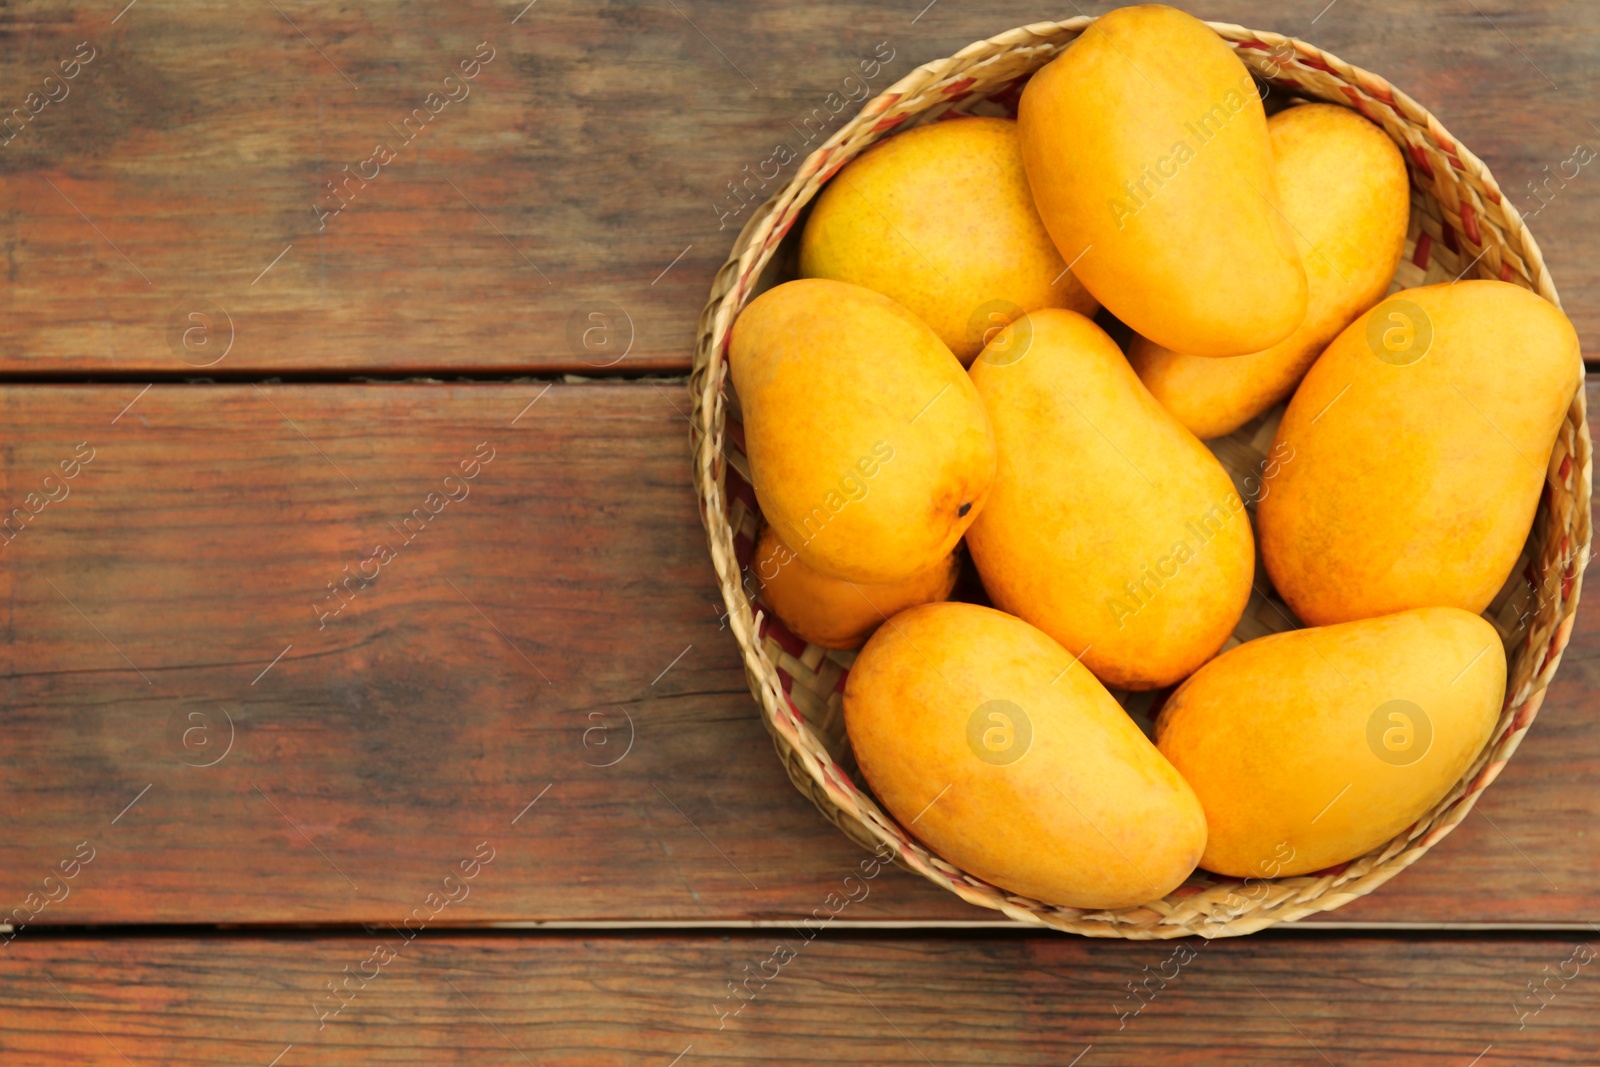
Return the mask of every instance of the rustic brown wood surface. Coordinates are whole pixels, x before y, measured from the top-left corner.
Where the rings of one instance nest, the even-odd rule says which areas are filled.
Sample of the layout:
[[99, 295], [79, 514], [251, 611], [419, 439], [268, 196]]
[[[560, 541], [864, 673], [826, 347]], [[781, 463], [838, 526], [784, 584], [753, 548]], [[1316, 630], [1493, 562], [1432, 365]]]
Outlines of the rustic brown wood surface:
[[1027, 1064], [1083, 1067], [1353, 1065], [1448, 1067], [1594, 1063], [1600, 1060], [1600, 987], [1592, 935], [1458, 938], [1283, 934], [1207, 943], [1096, 942], [1053, 935], [935, 938], [776, 931], [720, 937], [582, 935], [418, 937], [408, 943], [382, 929], [369, 935], [128, 939], [17, 939], [0, 963], [0, 1051], [8, 1067], [51, 1067], [58, 1064], [297, 1067], [326, 1064], [641, 1065], [688, 1067], [706, 1063]]
[[[1019, 23], [1110, 9], [1111, 3], [977, 5], [921, 0], [872, 5], [832, 0], [795, 7], [727, 2], [577, 5], [562, 0], [348, 5], [100, 2], [88, 6], [24, 0], [0, 9], [0, 116], [0, 244], [5, 251], [0, 370], [32, 374], [575, 370], [613, 373], [688, 368], [696, 320], [712, 276], [749, 209], [796, 169], [772, 162], [779, 144], [804, 157], [859, 104], [916, 66]], [[1405, 88], [1490, 166], [1516, 206], [1541, 213], [1531, 222], [1588, 350], [1600, 351], [1597, 176], [1572, 160], [1576, 146], [1600, 139], [1585, 105], [1594, 98], [1600, 6], [1549, 2], [1493, 7], [1449, 1], [1216, 2], [1180, 4], [1205, 17], [1301, 36]]]
[[[483, 840], [499, 851], [491, 872], [437, 921], [740, 920], [806, 915], [861, 855], [790, 786], [769, 745], [721, 614], [689, 481], [686, 406], [680, 383], [38, 386], [0, 388], [7, 425], [26, 429], [8, 444], [0, 493], [16, 533], [0, 549], [6, 744], [0, 748], [0, 910], [34, 924], [363, 922], [399, 919]], [[1470, 820], [1408, 873], [1331, 917], [1340, 922], [1582, 922], [1600, 917], [1600, 865], [1589, 837], [1598, 809], [1600, 628], [1586, 613], [1531, 736]], [[921, 880], [895, 871], [851, 920], [995, 919]], [[39, 907], [42, 881], [85, 840], [96, 852], [62, 900]], [[77, 476], [44, 480], [65, 461]]]
[[[1413, 1064], [1600, 1063], [1591, 924], [1600, 914], [1600, 860], [1589, 836], [1600, 808], [1600, 627], [1586, 611], [1530, 737], [1471, 818], [1410, 872], [1328, 917], [1333, 923], [1574, 924], [1562, 932], [1458, 935], [1293, 931], [1210, 945], [1101, 943], [1042, 934], [847, 931], [848, 923], [960, 923], [994, 918], [897, 869], [884, 869], [814, 942], [791, 924], [826, 913], [864, 857], [791, 788], [771, 752], [721, 614], [690, 486], [682, 381], [357, 383], [352, 376], [682, 375], [709, 282], [754, 201], [793, 171], [759, 177], [780, 144], [804, 156], [858, 104], [919, 64], [1018, 23], [1109, 10], [1111, 3], [687, 3], [183, 3], [0, 2], [0, 407], [9, 429], [0, 474], [0, 723], [0, 923], [0, 1064], [647, 1063]], [[1405, 88], [1490, 166], [1531, 225], [1590, 355], [1600, 350], [1600, 207], [1576, 148], [1595, 145], [1600, 9], [1595, 4], [1220, 0], [1178, 5], [1207, 17], [1301, 36]], [[788, 929], [617, 933], [442, 930], [494, 923], [769, 923]], [[224, 924], [222, 930], [126, 930], [121, 924]], [[256, 927], [341, 923], [317, 934]]]

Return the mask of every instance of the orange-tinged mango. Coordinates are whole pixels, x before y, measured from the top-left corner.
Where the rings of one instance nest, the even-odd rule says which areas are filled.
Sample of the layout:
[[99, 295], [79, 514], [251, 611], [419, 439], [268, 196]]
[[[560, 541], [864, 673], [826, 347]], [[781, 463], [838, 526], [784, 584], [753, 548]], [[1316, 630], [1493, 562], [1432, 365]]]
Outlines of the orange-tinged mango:
[[1232, 633], [1250, 595], [1255, 552], [1245, 505], [1217, 459], [1148, 394], [1111, 338], [1091, 321], [1073, 312], [1047, 309], [1027, 315], [1005, 329], [969, 371], [994, 425], [1000, 461], [987, 504], [968, 534], [968, 547], [994, 604], [1034, 624], [1074, 652], [1107, 684], [1130, 689], [1156, 688], [1179, 681], [1216, 652]]
[[1021, 96], [1018, 123], [1025, 170], [1041, 217], [1060, 252], [1092, 295], [1137, 333], [1176, 351], [1211, 356], [1229, 356], [1258, 351], [1280, 342], [1298, 326], [1306, 311], [1307, 281], [1290, 231], [1277, 204], [1265, 115], [1251, 74], [1216, 33], [1195, 18], [1162, 4], [1120, 8], [1098, 19], [1056, 59], [1034, 75]]
[[969, 364], [991, 335], [1022, 312], [1044, 307], [1065, 307], [1091, 315], [1098, 305], [1068, 269], [1037, 215], [1023, 170], [1015, 122], [1004, 118], [973, 117], [914, 128], [871, 147], [831, 179], [817, 200], [800, 241], [801, 276], [829, 278], [861, 285], [891, 297], [926, 322], [964, 364]]
[[1383, 615], [1415, 607], [1449, 605], [1475, 613], [1483, 611], [1508, 577], [1531, 528], [1556, 436], [1583, 373], [1577, 334], [1560, 309], [1529, 291], [1501, 281], [1472, 280], [1406, 290], [1387, 298], [1344, 330], [1313, 365], [1288, 407], [1274, 446], [1292, 454], [1258, 508], [1262, 556], [1274, 585], [1302, 620], [1317, 625]]
[[1405, 830], [1443, 798], [1483, 748], [1499, 715], [1506, 685], [1506, 659], [1499, 635], [1483, 618], [1455, 608], [1422, 608], [1368, 620], [1286, 632], [1246, 642], [1205, 665], [1170, 697], [1157, 720], [1157, 746], [1193, 787], [1207, 816], [1208, 838], [1201, 866], [1221, 874], [1255, 878], [1308, 873], [1359, 857]]
[[809, 643], [832, 649], [858, 649], [877, 627], [894, 615], [913, 606], [948, 599], [959, 574], [959, 555], [953, 554], [930, 570], [890, 584], [856, 583], [823, 574], [810, 567], [793, 552], [769, 525], [762, 529], [753, 566], [769, 606], [791, 632]]
[[829, 280], [803, 279], [779, 286], [751, 301], [734, 324], [729, 353], [731, 375], [743, 412], [746, 449], [753, 485], [764, 515], [801, 559], [822, 573], [856, 582], [893, 583], [930, 570], [948, 557], [985, 501], [995, 464], [994, 439], [985, 410], [961, 364], [925, 323], [889, 298], [858, 286]]
[[1263, 351], [1223, 359], [1181, 354], [1136, 336], [1127, 355], [1147, 388], [1177, 419], [1203, 440], [1227, 434], [1287, 398], [1318, 356], [1340, 331], [1384, 296], [1403, 248], [1409, 216], [1409, 182], [1399, 148], [1376, 126], [1354, 111], [1326, 103], [1293, 107], [1268, 118], [1280, 206], [1291, 227], [1309, 283], [1306, 317], [1288, 338]]
[[970, 604], [942, 603], [912, 608], [879, 629], [858, 656], [846, 682], [843, 708], [852, 749], [875, 794], [903, 825], [945, 859], [1002, 888], [1060, 905], [1087, 908], [1124, 908], [1161, 897], [1180, 885], [1196, 865], [1205, 843], [1204, 816], [1190, 789], [1093, 675], [1043, 632], [1003, 612]]

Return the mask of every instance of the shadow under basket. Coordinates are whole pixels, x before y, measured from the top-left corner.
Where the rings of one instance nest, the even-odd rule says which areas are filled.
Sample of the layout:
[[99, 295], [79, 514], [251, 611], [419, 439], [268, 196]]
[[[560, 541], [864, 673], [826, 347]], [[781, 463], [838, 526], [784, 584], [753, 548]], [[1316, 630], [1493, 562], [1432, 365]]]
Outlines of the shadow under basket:
[[[1355, 860], [1305, 876], [1240, 880], [1197, 870], [1172, 894], [1139, 906], [1097, 911], [1052, 905], [1005, 891], [963, 871], [926, 848], [881, 808], [859, 779], [843, 726], [842, 689], [854, 654], [825, 650], [796, 638], [753, 600], [743, 578], [761, 526], [758, 504], [750, 483], [739, 416], [728, 382], [727, 347], [733, 320], [754, 295], [795, 276], [797, 219], [830, 177], [871, 144], [897, 131], [955, 114], [1013, 115], [1023, 82], [1062, 51], [1094, 20], [1086, 17], [1019, 27], [925, 64], [876, 97], [805, 160], [785, 186], [751, 215], [714, 282], [700, 321], [692, 376], [694, 476], [710, 551], [752, 691], [791, 781], [845, 834], [868, 849], [891, 847], [899, 863], [968, 901], [1024, 922], [1087, 935], [1144, 939], [1237, 935], [1330, 909], [1370, 892], [1414, 862], [1462, 821], [1514, 752], [1534, 718], [1569, 638], [1590, 543], [1591, 448], [1581, 384], [1560, 428], [1532, 530], [1511, 577], [1485, 615], [1505, 641], [1509, 669], [1506, 701], [1488, 745], [1444, 798], [1405, 832]], [[1448, 134], [1431, 114], [1382, 79], [1297, 40], [1228, 24], [1209, 23], [1259, 80], [1277, 94], [1355, 107], [1401, 147], [1410, 171], [1412, 208], [1406, 246], [1390, 291], [1466, 277], [1502, 279], [1560, 303], [1532, 235], [1482, 163]], [[1241, 488], [1246, 477], [1259, 474], [1283, 410], [1281, 406], [1210, 446]], [[1300, 624], [1270, 589], [1258, 564], [1260, 581], [1228, 646]], [[1115, 694], [1135, 719], [1148, 730], [1151, 694]]]

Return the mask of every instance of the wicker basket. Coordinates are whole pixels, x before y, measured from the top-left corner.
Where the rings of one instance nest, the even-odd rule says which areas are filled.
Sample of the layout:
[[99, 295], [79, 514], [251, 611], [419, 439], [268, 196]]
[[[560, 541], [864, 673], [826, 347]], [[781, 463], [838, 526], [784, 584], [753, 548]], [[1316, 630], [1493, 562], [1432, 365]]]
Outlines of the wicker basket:
[[[805, 206], [843, 165], [890, 131], [935, 120], [945, 113], [1012, 114], [1022, 81], [1065, 49], [1093, 20], [1085, 17], [1016, 28], [918, 68], [876, 98], [807, 158], [784, 188], [752, 214], [715, 281], [700, 323], [692, 380], [695, 481], [715, 567], [751, 687], [791, 780], [845, 834], [869, 849], [890, 845], [901, 864], [971, 903], [1001, 911], [1012, 919], [1088, 935], [1146, 939], [1241, 934], [1335, 907], [1375, 889], [1413, 862], [1461, 822], [1516, 749], [1540, 705], [1570, 635], [1590, 538], [1591, 449], [1582, 387], [1573, 398], [1555, 446], [1545, 490], [1522, 559], [1486, 615], [1506, 641], [1509, 667], [1507, 699], [1490, 742], [1445, 798], [1404, 833], [1356, 860], [1306, 876], [1239, 881], [1198, 871], [1166, 898], [1136, 907], [1102, 912], [1056, 906], [1006, 892], [953, 867], [903, 830], [856, 780], [842, 717], [843, 680], [854, 655], [807, 646], [751, 600], [742, 573], [752, 554], [760, 520], [743, 453], [742, 426], [726, 383], [728, 334], [739, 311], [757, 292], [794, 276], [794, 239], [785, 240]], [[1352, 106], [1386, 131], [1405, 152], [1412, 182], [1412, 212], [1406, 246], [1393, 288], [1405, 288], [1468, 276], [1508, 280], [1560, 303], [1532, 236], [1483, 164], [1449, 135], [1431, 114], [1383, 80], [1300, 41], [1227, 24], [1210, 24], [1260, 80], [1294, 95]], [[1271, 441], [1282, 407], [1210, 446], [1236, 478], [1256, 469]], [[1239, 642], [1296, 625], [1281, 602], [1257, 593], [1234, 635]], [[1131, 715], [1148, 722], [1150, 696], [1118, 694]]]

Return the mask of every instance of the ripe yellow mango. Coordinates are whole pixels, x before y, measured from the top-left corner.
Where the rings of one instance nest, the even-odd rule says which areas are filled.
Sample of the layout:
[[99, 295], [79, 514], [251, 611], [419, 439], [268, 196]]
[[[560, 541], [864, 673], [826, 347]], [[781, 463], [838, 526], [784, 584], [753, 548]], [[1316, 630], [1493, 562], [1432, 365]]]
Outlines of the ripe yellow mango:
[[1206, 814], [1209, 835], [1201, 867], [1242, 878], [1304, 874], [1357, 858], [1402, 832], [1445, 796], [1487, 742], [1502, 706], [1506, 682], [1506, 655], [1496, 630], [1480, 617], [1455, 608], [1423, 608], [1372, 619], [1276, 634], [1239, 645], [1204, 666], [1169, 698], [1156, 723], [1157, 746], [1194, 789]]
[[1500, 281], [1472, 280], [1406, 290], [1387, 298], [1344, 330], [1315, 363], [1287, 408], [1275, 445], [1292, 453], [1257, 510], [1263, 559], [1274, 585], [1301, 619], [1316, 625], [1367, 618], [1421, 606], [1446, 605], [1481, 613], [1505, 582], [1530, 531], [1558, 429], [1583, 376], [1578, 337], [1562, 311], [1530, 291]]
[[999, 452], [998, 470], [985, 508], [968, 533], [968, 545], [984, 585], [995, 605], [1030, 622], [1074, 652], [1108, 685], [1131, 689], [1157, 688], [1179, 681], [1215, 653], [1229, 637], [1250, 596], [1255, 552], [1245, 505], [1217, 459], [1155, 401], [1140, 383], [1115, 343], [1094, 322], [1073, 312], [1049, 309], [1028, 314], [1007, 328], [976, 361], [969, 372], [991, 416]]
[[1184, 425], [1203, 440], [1227, 434], [1288, 397], [1317, 357], [1341, 330], [1384, 295], [1403, 250], [1409, 215], [1409, 182], [1400, 151], [1384, 132], [1355, 111], [1326, 103], [1293, 107], [1268, 118], [1280, 206], [1291, 227], [1309, 285], [1306, 317], [1288, 338], [1263, 351], [1223, 359], [1177, 353], [1139, 336], [1134, 339], [1127, 356], [1150, 392]]
[[992, 334], [1022, 312], [1044, 307], [1065, 307], [1092, 315], [1098, 305], [1068, 269], [1037, 215], [1024, 173], [1013, 120], [977, 116], [916, 128], [879, 143], [845, 166], [827, 185], [818, 198], [801, 238], [800, 274], [855, 283], [889, 296], [923, 319], [965, 365], [970, 363]]
[[1040, 215], [1059, 250], [1091, 294], [1137, 333], [1176, 351], [1211, 356], [1232, 356], [1264, 349], [1287, 338], [1306, 314], [1307, 282], [1290, 230], [1278, 208], [1265, 115], [1250, 73], [1215, 32], [1187, 14], [1159, 4], [1120, 8], [1098, 19], [1056, 59], [1031, 78], [1021, 98], [1018, 122], [1023, 161]]
[[912, 606], [948, 599], [959, 574], [959, 557], [955, 553], [931, 569], [895, 583], [857, 583], [825, 575], [811, 568], [792, 551], [769, 525], [762, 529], [753, 566], [768, 604], [792, 633], [809, 643], [830, 649], [859, 649], [875, 629], [887, 619]]
[[995, 466], [994, 437], [984, 408], [960, 363], [925, 323], [889, 298], [858, 286], [829, 280], [801, 279], [776, 287], [751, 302], [733, 325], [729, 355], [731, 374], [743, 412], [746, 450], [755, 491], [765, 517], [802, 560], [824, 574], [857, 582], [896, 582], [933, 568], [948, 557], [984, 503]]
[[876, 632], [854, 662], [843, 693], [846, 726], [855, 756], [875, 795], [904, 827], [953, 864], [1002, 888], [1058, 905], [1097, 909], [1130, 906], [1161, 897], [1181, 884], [1199, 860], [1205, 841], [1205, 818], [1190, 788], [1091, 674], [1045, 633], [1003, 612], [965, 603], [941, 603], [912, 608]]

